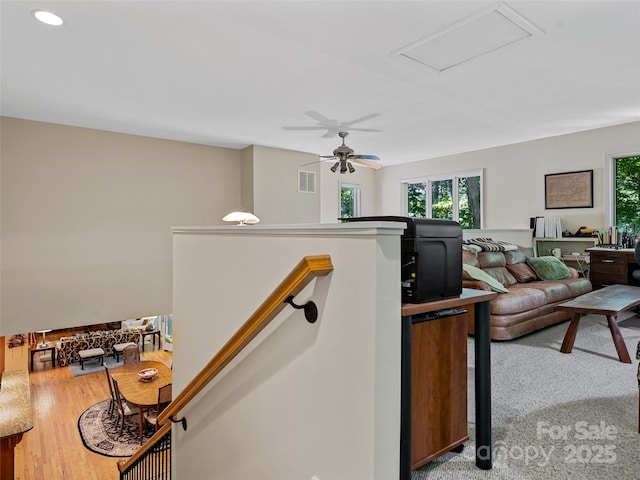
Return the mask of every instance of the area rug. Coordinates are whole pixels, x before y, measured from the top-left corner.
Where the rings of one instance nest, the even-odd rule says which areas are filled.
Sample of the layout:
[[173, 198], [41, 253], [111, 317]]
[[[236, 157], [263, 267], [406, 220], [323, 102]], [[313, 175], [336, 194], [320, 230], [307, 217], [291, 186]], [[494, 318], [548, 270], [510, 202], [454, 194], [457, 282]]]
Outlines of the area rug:
[[[80, 436], [86, 448], [101, 455], [112, 457], [130, 457], [140, 448], [139, 435], [139, 418], [137, 414], [126, 417], [123, 431], [120, 435], [120, 416], [116, 413], [109, 415], [108, 410], [110, 401], [106, 399], [90, 407], [79, 417], [78, 426]], [[143, 443], [147, 441], [154, 433], [152, 429], [145, 429], [143, 436]]]
[[[491, 343], [493, 470], [483, 471], [475, 466], [475, 420], [473, 388], [473, 339], [469, 341], [469, 440], [462, 453], [448, 453], [412, 473], [412, 480], [545, 480], [549, 479], [588, 480], [601, 478], [627, 480], [638, 477], [640, 470], [640, 434], [638, 430], [638, 404], [637, 361], [627, 364], [619, 362], [604, 316], [586, 315], [581, 320], [572, 354], [564, 354], [559, 351], [568, 325], [568, 321], [510, 341]], [[632, 313], [627, 311], [618, 324], [630, 354], [634, 358], [640, 332], [633, 324]]]
[[[98, 372], [104, 372], [104, 368], [98, 360], [94, 360], [86, 363], [84, 369], [81, 368], [80, 363], [70, 363], [68, 366], [73, 377], [97, 373]], [[123, 361], [121, 357], [118, 362], [111, 356], [104, 356], [104, 365], [106, 365], [108, 369], [114, 368], [123, 365]], [[141, 355], [141, 360], [145, 360], [144, 359]]]

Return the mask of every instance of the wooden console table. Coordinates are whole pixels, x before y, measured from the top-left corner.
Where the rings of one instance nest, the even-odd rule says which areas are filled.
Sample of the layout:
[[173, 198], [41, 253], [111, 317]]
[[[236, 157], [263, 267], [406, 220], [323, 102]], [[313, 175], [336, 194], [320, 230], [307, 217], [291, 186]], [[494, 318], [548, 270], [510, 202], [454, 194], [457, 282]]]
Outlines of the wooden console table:
[[[433, 350], [441, 344], [442, 352], [430, 352], [437, 358], [445, 359], [460, 356], [464, 363], [464, 372], [466, 376], [466, 344], [467, 340], [466, 315], [461, 316], [465, 320], [460, 329], [460, 317], [455, 310], [474, 304], [475, 342], [475, 400], [476, 422], [476, 466], [485, 470], [492, 469], [491, 425], [490, 340], [490, 302], [498, 295], [494, 292], [469, 289], [463, 289], [461, 297], [418, 304], [402, 304], [401, 408], [400, 457], [400, 480], [410, 480], [412, 469], [447, 451], [459, 448], [468, 437], [466, 433], [466, 410], [464, 412], [464, 426], [457, 425], [443, 435], [430, 425], [424, 409], [437, 410], [437, 405], [415, 404], [414, 398], [427, 398], [412, 395], [412, 389], [424, 390], [412, 380], [412, 371], [417, 368], [425, 370], [424, 361], [420, 366], [412, 353], [422, 347], [418, 342], [433, 340], [433, 334], [439, 339], [429, 344]], [[430, 451], [415, 452], [412, 448], [412, 435], [417, 428], [430, 437], [421, 443]], [[427, 314], [430, 320], [441, 318], [432, 330], [421, 331], [413, 327], [423, 323], [421, 317]], [[446, 385], [444, 395], [465, 395], [464, 408], [466, 409], [466, 391], [453, 391], [463, 383], [454, 380], [453, 384]], [[430, 366], [434, 371], [451, 367], [445, 364], [434, 364]], [[414, 424], [413, 419], [423, 419], [425, 424]], [[456, 414], [447, 407], [445, 414]], [[446, 375], [441, 373], [440, 378]]]
[[640, 268], [635, 262], [634, 249], [617, 249], [597, 247], [587, 249], [590, 255], [590, 280], [595, 290], [602, 287], [615, 284], [640, 286], [640, 282], [632, 278], [632, 272], [636, 269]]
[[27, 370], [17, 370], [2, 373], [0, 392], [0, 479], [14, 479], [14, 449], [20, 442], [24, 433], [32, 429], [34, 425], [30, 395], [29, 376]]

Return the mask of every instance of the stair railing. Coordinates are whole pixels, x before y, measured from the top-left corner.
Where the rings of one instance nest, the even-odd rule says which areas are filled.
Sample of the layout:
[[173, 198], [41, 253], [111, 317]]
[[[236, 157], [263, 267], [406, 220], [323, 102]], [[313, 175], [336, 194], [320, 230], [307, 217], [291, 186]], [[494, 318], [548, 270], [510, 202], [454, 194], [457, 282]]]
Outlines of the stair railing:
[[167, 423], [160, 428], [135, 454], [125, 460], [121, 460], [117, 463], [120, 474], [120, 480], [171, 480], [171, 425]]
[[312, 324], [317, 318], [317, 309], [313, 301], [301, 306], [294, 304], [292, 299], [303, 290], [315, 277], [327, 275], [334, 269], [329, 255], [305, 256], [289, 274], [236, 332], [209, 362], [190, 382], [158, 417], [158, 422], [161, 426], [169, 420], [175, 423], [181, 423], [184, 430], [188, 429], [186, 418], [176, 420], [175, 416], [186, 406], [252, 341], [288, 304], [296, 308], [304, 308], [305, 317]]

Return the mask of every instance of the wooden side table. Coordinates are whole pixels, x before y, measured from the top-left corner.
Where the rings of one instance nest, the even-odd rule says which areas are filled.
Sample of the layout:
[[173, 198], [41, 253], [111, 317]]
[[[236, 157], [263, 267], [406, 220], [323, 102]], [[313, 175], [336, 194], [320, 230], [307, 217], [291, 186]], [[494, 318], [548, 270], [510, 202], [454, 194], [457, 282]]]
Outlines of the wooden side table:
[[33, 371], [33, 365], [34, 355], [36, 352], [43, 353], [50, 351], [51, 353], [51, 358], [52, 366], [55, 367], [56, 357], [56, 349], [55, 344], [51, 342], [47, 342], [46, 346], [42, 347], [41, 344], [36, 344], [35, 347], [33, 345], [30, 349], [30, 370]]
[[149, 331], [143, 330], [141, 333], [142, 351], [144, 351], [145, 347], [145, 337], [149, 335], [153, 336], [152, 337], [153, 344], [154, 348], [156, 344], [156, 339], [157, 337], [158, 348], [160, 347], [160, 343], [161, 339], [160, 335], [160, 331], [158, 330]]

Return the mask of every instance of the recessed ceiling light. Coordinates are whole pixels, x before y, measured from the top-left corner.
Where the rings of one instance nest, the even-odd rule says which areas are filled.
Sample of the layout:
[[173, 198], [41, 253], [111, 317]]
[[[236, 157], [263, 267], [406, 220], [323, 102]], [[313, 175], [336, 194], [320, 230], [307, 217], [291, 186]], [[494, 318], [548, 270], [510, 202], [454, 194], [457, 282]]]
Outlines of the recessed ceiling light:
[[55, 26], [61, 26], [64, 22], [61, 17], [49, 11], [41, 10], [35, 10], [31, 13], [36, 19], [48, 25]]

